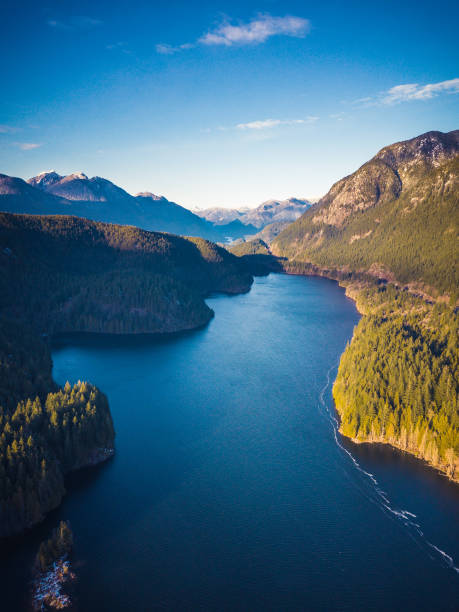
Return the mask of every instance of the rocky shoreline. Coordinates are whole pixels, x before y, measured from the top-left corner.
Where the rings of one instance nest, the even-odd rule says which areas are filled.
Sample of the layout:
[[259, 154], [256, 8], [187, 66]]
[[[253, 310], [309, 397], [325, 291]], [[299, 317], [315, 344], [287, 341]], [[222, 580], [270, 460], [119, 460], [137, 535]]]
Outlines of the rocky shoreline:
[[32, 585], [32, 608], [34, 611], [53, 610], [60, 610], [68, 607], [72, 604], [71, 596], [68, 592], [68, 586], [76, 580], [76, 574], [72, 571], [69, 559], [64, 556], [53, 563], [52, 567], [48, 570], [43, 572], [39, 572]]

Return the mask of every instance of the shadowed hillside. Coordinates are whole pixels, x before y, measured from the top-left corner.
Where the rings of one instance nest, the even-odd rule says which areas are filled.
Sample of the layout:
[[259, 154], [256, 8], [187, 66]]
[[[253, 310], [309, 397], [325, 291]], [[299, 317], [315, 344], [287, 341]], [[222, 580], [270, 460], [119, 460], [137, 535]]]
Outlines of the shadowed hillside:
[[68, 216], [31, 216], [0, 213], [0, 536], [12, 535], [41, 520], [47, 512], [59, 504], [64, 494], [64, 475], [69, 471], [107, 459], [114, 453], [114, 431], [107, 399], [98, 389], [85, 382], [59, 389], [52, 379], [52, 366], [48, 336], [59, 332], [166, 333], [195, 328], [208, 322], [214, 314], [203, 299], [211, 291], [234, 293], [248, 291], [252, 281], [239, 259], [214, 244], [200, 238], [186, 239], [171, 235], [149, 232], [133, 227], [111, 225]]

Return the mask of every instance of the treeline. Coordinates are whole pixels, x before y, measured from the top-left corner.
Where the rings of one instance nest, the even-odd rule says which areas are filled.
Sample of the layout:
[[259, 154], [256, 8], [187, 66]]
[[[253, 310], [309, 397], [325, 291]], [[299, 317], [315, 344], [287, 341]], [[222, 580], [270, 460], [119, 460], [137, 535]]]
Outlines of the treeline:
[[79, 381], [73, 387], [68, 383], [58, 392], [48, 394], [44, 403], [38, 397], [18, 402], [14, 410], [0, 409], [0, 536], [12, 535], [42, 520], [44, 514], [59, 504], [64, 494], [64, 474], [69, 471], [104, 459], [113, 451], [114, 433], [112, 420], [106, 397], [95, 386]]
[[343, 354], [333, 392], [336, 407], [341, 419], [341, 433], [358, 441], [385, 442], [419, 456], [454, 479], [459, 481], [459, 424], [458, 401], [459, 362], [458, 351], [458, 316], [454, 309], [444, 304], [431, 304], [390, 287], [383, 287], [362, 290], [357, 296], [358, 305], [365, 314], [356, 329], [352, 341]]

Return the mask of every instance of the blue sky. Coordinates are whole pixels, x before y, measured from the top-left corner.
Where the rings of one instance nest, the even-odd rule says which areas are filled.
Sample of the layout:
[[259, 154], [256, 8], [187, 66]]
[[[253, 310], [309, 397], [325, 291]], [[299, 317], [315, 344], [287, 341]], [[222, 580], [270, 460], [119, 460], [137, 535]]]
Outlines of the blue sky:
[[190, 207], [255, 205], [269, 198], [321, 196], [333, 182], [356, 169], [384, 145], [432, 130], [448, 131], [459, 127], [459, 58], [457, 38], [459, 3], [442, 1], [328, 2], [221, 2], [83, 1], [51, 0], [47, 2], [3, 2], [0, 26], [0, 60], [3, 86], [0, 98], [0, 172], [25, 178], [52, 168], [63, 174], [81, 170], [90, 176], [105, 176], [131, 192], [150, 190]]

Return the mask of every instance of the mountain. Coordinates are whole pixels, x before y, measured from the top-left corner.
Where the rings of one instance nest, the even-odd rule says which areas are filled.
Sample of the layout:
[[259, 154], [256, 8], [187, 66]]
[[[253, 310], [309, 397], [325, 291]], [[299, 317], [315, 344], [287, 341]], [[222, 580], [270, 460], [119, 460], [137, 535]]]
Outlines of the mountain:
[[459, 293], [458, 250], [459, 218], [459, 129], [448, 133], [429, 132], [415, 138], [385, 147], [354, 173], [337, 182], [319, 203], [279, 234], [271, 246], [272, 253], [289, 259], [281, 261], [285, 270], [292, 272], [323, 274], [341, 281], [363, 315], [341, 359], [333, 391], [334, 402], [340, 419], [340, 432], [357, 443], [372, 442], [389, 444], [422, 459], [452, 479], [459, 482], [459, 354], [457, 350], [459, 327], [457, 300]]
[[267, 244], [271, 244], [275, 239], [291, 222], [274, 222], [269, 224], [264, 227], [256, 234], [249, 239], [259, 239], [267, 243]]
[[190, 328], [208, 322], [211, 313], [202, 298], [211, 291], [237, 292], [249, 290], [251, 281], [249, 275], [242, 270], [238, 260], [224, 249], [199, 238], [187, 239], [172, 235], [146, 231], [130, 226], [119, 226], [66, 216], [34, 216], [0, 213], [0, 285], [4, 316], [19, 317], [34, 324], [39, 332], [53, 333], [72, 330], [77, 331], [160, 333]]
[[128, 193], [108, 180], [100, 177], [95, 177], [89, 178], [82, 172], [65, 176], [60, 176], [56, 172], [50, 171], [29, 179], [29, 184], [49, 193], [74, 201], [97, 202], [110, 202], [115, 203], [128, 202], [133, 198]]
[[[234, 220], [238, 220], [243, 224], [248, 226], [251, 225], [259, 230], [272, 223], [289, 223], [294, 221], [300, 217], [311, 205], [309, 201], [304, 199], [291, 198], [284, 200], [270, 200], [263, 203], [256, 208], [226, 209], [217, 207], [196, 211], [196, 214], [218, 225], [223, 224], [227, 224]], [[248, 235], [253, 232], [247, 232]]]
[[62, 176], [53, 171], [39, 174], [26, 182], [19, 178], [0, 175], [0, 209], [6, 212], [25, 214], [69, 214], [98, 221], [137, 226], [147, 230], [168, 232], [183, 235], [194, 235], [216, 241], [238, 238], [246, 231], [257, 231], [252, 228], [242, 229], [239, 224], [215, 227], [212, 223], [164, 197], [145, 192], [133, 196], [107, 179], [96, 177], [88, 178], [83, 172]]
[[221, 207], [213, 207], [211, 208], [194, 210], [195, 214], [217, 225], [222, 225], [230, 223], [236, 219], [240, 220], [242, 216], [250, 210], [249, 208], [233, 209]]
[[61, 214], [69, 210], [70, 202], [62, 198], [45, 193], [28, 184], [22, 179], [0, 174], [0, 202], [1, 210], [8, 212], [27, 212], [30, 214]]
[[459, 219], [458, 193], [459, 171], [459, 129], [448, 133], [430, 132], [409, 140], [385, 147], [354, 173], [338, 181], [320, 201], [300, 218], [281, 232], [272, 245], [273, 253], [286, 257], [293, 262], [308, 262], [324, 268], [335, 268], [343, 271], [364, 272], [378, 278], [395, 281], [432, 294], [455, 292], [459, 284], [458, 270], [451, 263], [457, 255], [456, 243]]

